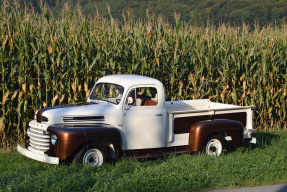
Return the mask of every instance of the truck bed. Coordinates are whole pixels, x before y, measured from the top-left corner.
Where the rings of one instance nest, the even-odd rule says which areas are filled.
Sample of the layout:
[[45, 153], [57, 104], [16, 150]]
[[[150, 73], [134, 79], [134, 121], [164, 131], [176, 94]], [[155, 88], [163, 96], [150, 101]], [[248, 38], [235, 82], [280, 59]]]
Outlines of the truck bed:
[[200, 121], [220, 119], [234, 120], [242, 123], [244, 127], [244, 134], [243, 138], [250, 138], [250, 133], [253, 128], [252, 122], [253, 110], [254, 106], [239, 106], [227, 104], [217, 103], [212, 102], [208, 99], [204, 99], [200, 100], [194, 100], [172, 101], [168, 101], [165, 103], [166, 105], [167, 112], [169, 116], [169, 129], [168, 133], [169, 137], [168, 139], [169, 143], [168, 146], [173, 146], [184, 145], [188, 144], [188, 139], [190, 127], [194, 124]]

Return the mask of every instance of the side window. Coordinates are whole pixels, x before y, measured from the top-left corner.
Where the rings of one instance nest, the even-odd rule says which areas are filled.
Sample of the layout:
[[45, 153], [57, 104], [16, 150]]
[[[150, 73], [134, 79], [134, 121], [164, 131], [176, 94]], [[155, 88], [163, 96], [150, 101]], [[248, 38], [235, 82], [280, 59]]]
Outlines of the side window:
[[132, 89], [129, 94], [126, 103], [128, 104], [126, 105], [143, 106], [154, 106], [158, 104], [158, 98], [157, 89], [153, 87], [141, 87], [133, 89]]

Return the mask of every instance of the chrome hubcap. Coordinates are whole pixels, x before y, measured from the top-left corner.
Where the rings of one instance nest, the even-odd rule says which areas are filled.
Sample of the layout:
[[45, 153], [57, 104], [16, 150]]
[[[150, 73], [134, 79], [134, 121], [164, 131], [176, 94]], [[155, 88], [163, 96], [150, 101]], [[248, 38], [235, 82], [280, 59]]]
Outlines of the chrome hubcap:
[[212, 139], [207, 143], [206, 148], [206, 154], [208, 155], [212, 155], [217, 156], [221, 155], [223, 148], [222, 150], [222, 145], [220, 141], [217, 139]]
[[103, 162], [103, 156], [100, 150], [96, 149], [91, 149], [89, 150], [85, 153], [85, 154], [83, 158], [83, 165], [86, 165], [92, 167], [97, 166], [101, 166]]

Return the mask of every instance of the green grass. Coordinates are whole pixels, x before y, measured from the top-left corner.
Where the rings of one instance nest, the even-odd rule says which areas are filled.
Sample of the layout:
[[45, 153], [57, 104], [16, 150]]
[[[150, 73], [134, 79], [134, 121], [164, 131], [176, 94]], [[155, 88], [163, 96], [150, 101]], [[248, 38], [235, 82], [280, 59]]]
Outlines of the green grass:
[[210, 157], [202, 154], [194, 155], [189, 155], [173, 156], [158, 160], [141, 162], [128, 160], [123, 160], [108, 164], [101, 167], [91, 168], [85, 167], [78, 165], [50, 165], [31, 160], [19, 154], [15, 151], [5, 152], [0, 152], [0, 191], [191, 191], [232, 188], [278, 184], [287, 183], [287, 132], [279, 131], [275, 132], [262, 132], [255, 134], [258, 140], [258, 144], [254, 147], [247, 145], [232, 152], [219, 157]]

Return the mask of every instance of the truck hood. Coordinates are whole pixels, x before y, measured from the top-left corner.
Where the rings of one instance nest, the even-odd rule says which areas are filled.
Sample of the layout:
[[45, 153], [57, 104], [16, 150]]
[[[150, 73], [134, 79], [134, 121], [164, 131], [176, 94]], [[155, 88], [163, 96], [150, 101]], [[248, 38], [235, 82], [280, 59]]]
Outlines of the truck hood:
[[106, 102], [101, 102], [96, 103], [83, 103], [71, 105], [61, 106], [50, 107], [44, 108], [38, 111], [36, 115], [37, 122], [52, 124], [73, 123], [96, 123], [109, 124], [113, 125], [117, 123], [118, 119], [116, 105]]

